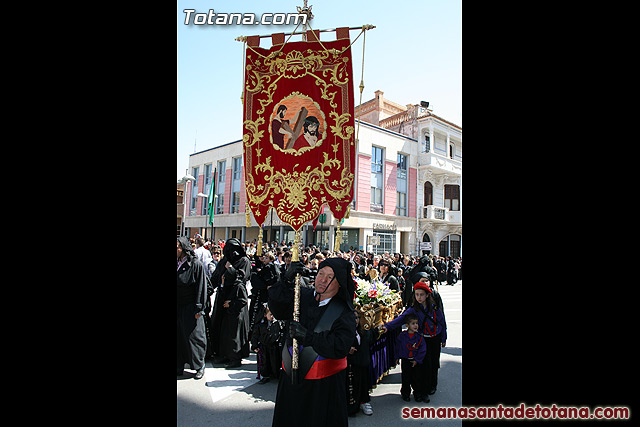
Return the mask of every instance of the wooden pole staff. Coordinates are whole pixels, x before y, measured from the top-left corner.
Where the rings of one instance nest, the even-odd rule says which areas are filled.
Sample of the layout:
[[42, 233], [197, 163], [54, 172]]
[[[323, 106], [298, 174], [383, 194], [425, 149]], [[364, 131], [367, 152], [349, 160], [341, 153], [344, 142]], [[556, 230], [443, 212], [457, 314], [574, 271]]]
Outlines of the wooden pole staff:
[[[292, 366], [291, 371], [292, 384], [298, 384], [298, 369], [299, 355], [298, 340], [294, 337], [292, 341], [293, 348], [292, 351]], [[294, 292], [294, 303], [293, 320], [299, 323], [300, 303], [300, 293], [301, 275], [297, 274], [295, 279]], [[299, 262], [299, 247], [301, 240], [301, 231], [297, 230], [295, 235], [293, 248], [292, 249], [292, 257], [291, 262]]]

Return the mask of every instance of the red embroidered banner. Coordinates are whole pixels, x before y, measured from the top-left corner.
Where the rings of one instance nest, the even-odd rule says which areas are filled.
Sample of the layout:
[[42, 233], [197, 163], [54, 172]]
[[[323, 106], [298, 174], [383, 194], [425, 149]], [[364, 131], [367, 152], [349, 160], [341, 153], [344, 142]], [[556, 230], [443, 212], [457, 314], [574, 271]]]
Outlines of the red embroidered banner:
[[327, 205], [338, 221], [344, 217], [353, 198], [353, 187], [355, 164], [354, 101], [350, 44], [348, 29], [336, 29], [338, 39], [334, 41], [319, 41], [317, 32], [307, 31], [307, 41], [284, 43], [283, 34], [272, 34], [273, 45], [270, 49], [258, 48], [259, 37], [248, 37], [246, 51], [243, 126], [243, 141], [247, 202], [258, 224], [262, 225], [267, 217], [270, 206], [274, 208], [279, 218], [297, 231], [302, 225], [318, 216], [322, 205]]

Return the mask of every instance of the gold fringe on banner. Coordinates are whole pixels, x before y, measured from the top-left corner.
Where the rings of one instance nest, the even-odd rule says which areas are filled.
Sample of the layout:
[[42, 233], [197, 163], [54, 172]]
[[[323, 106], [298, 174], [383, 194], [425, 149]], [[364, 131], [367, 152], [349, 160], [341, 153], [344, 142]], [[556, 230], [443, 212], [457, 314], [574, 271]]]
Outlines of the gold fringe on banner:
[[251, 219], [250, 217], [251, 213], [250, 208], [248, 202], [245, 202], [245, 209], [246, 223], [246, 227], [251, 227]]
[[257, 246], [256, 253], [257, 256], [262, 256], [263, 236], [263, 230], [262, 226], [260, 226], [259, 231]]

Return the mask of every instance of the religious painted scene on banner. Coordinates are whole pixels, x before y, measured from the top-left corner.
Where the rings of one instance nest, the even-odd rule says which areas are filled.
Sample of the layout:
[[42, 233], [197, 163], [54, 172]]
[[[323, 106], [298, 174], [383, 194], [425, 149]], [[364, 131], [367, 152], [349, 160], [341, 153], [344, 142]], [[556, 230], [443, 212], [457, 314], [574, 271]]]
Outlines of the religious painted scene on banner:
[[294, 150], [298, 152], [304, 152], [321, 145], [326, 138], [326, 118], [319, 105], [308, 96], [297, 91], [279, 101], [271, 117], [270, 138], [274, 148], [282, 150]]

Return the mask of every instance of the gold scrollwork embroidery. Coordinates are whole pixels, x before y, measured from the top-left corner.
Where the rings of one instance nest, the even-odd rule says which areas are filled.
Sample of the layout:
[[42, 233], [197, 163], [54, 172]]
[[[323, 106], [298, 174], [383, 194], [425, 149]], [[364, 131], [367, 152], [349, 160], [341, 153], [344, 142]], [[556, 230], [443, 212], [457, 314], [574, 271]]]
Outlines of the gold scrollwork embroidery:
[[251, 132], [252, 136], [251, 138], [248, 134], [243, 134], [243, 142], [245, 147], [251, 147], [263, 137], [264, 130], [258, 131], [258, 127], [265, 122], [263, 117], [258, 117], [255, 121], [245, 120], [244, 123], [245, 128]]

